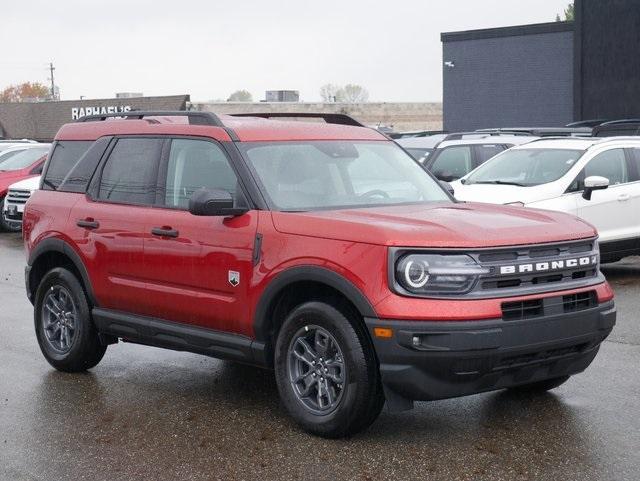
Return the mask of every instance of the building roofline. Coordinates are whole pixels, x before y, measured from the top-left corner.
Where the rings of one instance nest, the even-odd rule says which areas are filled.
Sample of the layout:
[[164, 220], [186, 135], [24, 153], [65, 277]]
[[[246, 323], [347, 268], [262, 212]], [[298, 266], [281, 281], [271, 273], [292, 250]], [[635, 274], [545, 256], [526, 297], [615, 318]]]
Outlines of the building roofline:
[[441, 42], [448, 42], [485, 39], [529, 35], [554, 33], [563, 32], [574, 32], [574, 22], [570, 21], [564, 21], [562, 22], [551, 22], [523, 25], [492, 28], [441, 33]]

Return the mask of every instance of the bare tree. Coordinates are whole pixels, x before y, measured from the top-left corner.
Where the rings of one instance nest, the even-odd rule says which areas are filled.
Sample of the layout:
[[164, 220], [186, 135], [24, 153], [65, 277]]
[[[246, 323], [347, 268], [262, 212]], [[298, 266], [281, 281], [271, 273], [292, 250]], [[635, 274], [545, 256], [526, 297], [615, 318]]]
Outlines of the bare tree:
[[369, 98], [369, 94], [367, 90], [363, 87], [359, 85], [353, 84], [347, 84], [343, 89], [344, 102], [351, 103], [358, 103], [367, 102]]
[[325, 102], [338, 102], [342, 101], [342, 93], [343, 95], [342, 89], [338, 86], [330, 83], [323, 85], [320, 89], [320, 93], [321, 99]]
[[227, 100], [229, 102], [252, 102], [253, 100], [251, 93], [246, 90], [239, 90], [232, 93]]

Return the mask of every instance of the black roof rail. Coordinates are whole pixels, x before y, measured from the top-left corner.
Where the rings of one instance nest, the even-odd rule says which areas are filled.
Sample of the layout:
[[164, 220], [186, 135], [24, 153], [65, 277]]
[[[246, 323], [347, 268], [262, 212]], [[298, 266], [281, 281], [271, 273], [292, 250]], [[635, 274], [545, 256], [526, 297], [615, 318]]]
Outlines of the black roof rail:
[[416, 138], [429, 137], [434, 135], [447, 134], [450, 132], [443, 130], [423, 130], [421, 131], [415, 131], [395, 132], [391, 132], [388, 136], [395, 140], [406, 138]]
[[504, 136], [532, 136], [534, 135], [528, 132], [514, 131], [516, 132], [508, 131], [504, 131], [497, 129], [493, 130], [479, 131], [457, 132], [448, 134], [442, 141], [455, 140], [460, 140], [468, 136], [475, 136], [479, 138], [497, 136], [495, 137]]
[[508, 128], [479, 129], [478, 132], [498, 132], [515, 134], [518, 133], [527, 133], [531, 135], [543, 137], [556, 136], [591, 136], [592, 129], [587, 127], [511, 127]]
[[596, 139], [595, 137], [581, 136], [569, 136], [559, 135], [557, 136], [553, 136], [539, 137], [533, 140], [527, 144], [536, 142], [552, 140], [562, 140], [564, 141], [569, 140], [588, 141], [592, 141], [595, 143], [599, 142], [602, 139]]
[[586, 120], [576, 121], [566, 124], [565, 127], [571, 128], [582, 127], [594, 127], [600, 125], [609, 121], [608, 119], [590, 119]]
[[637, 119], [624, 119], [610, 120], [599, 125], [601, 126], [619, 125], [630, 124], [640, 124], [640, 118], [635, 118]]
[[145, 117], [188, 117], [190, 125], [206, 125], [220, 127], [224, 128], [225, 126], [218, 116], [210, 112], [196, 111], [143, 111], [131, 110], [131, 111], [111, 113], [87, 115], [80, 118], [75, 122], [80, 122], [103, 121], [109, 118], [142, 119]]
[[321, 113], [299, 112], [271, 112], [267, 113], [235, 113], [229, 115], [236, 117], [257, 117], [266, 119], [277, 118], [322, 118], [326, 123], [362, 127], [366, 127], [364, 125], [352, 117], [346, 114], [336, 113]]

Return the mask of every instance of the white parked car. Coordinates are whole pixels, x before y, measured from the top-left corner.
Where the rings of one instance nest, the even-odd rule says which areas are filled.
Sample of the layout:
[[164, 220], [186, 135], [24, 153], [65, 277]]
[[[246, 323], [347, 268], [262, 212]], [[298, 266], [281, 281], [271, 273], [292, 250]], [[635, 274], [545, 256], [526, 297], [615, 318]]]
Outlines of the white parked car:
[[37, 142], [32, 140], [26, 139], [0, 139], [0, 152], [16, 146], [25, 145], [37, 144]]
[[34, 191], [39, 188], [41, 176], [36, 176], [15, 183], [10, 185], [2, 207], [2, 214], [6, 223], [10, 229], [16, 231], [21, 228], [25, 204]]
[[538, 137], [527, 135], [516, 135], [496, 133], [488, 133], [470, 132], [449, 134], [440, 142], [436, 145], [433, 151], [423, 162], [423, 166], [439, 180], [450, 182], [461, 178], [475, 168], [506, 149], [536, 140]]
[[602, 261], [613, 262], [626, 256], [640, 254], [640, 137], [612, 137], [608, 138], [568, 138], [542, 139], [525, 145], [514, 147], [498, 155], [452, 184], [457, 200], [517, 205], [566, 212], [576, 215], [593, 224], [599, 230]]

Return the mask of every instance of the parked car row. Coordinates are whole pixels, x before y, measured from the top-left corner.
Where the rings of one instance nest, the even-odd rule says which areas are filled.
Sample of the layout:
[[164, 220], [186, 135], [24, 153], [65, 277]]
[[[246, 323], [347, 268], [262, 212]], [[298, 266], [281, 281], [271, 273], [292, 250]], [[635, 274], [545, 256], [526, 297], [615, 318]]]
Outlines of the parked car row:
[[[41, 174], [45, 160], [51, 146], [47, 143], [37, 143], [28, 141], [20, 142], [0, 142], [0, 146], [11, 145], [0, 152], [0, 206], [2, 206], [2, 215], [0, 215], [0, 230], [19, 231], [21, 228], [22, 214], [26, 200], [33, 190], [38, 187], [38, 182], [30, 179], [37, 178]], [[28, 179], [28, 183], [24, 185], [20, 182]]]
[[516, 205], [567, 212], [586, 220], [598, 228], [601, 254], [604, 262], [616, 261], [626, 256], [640, 254], [640, 137], [610, 137], [606, 138], [587, 138], [541, 139], [515, 147], [494, 157], [452, 184], [455, 196], [458, 200]]

